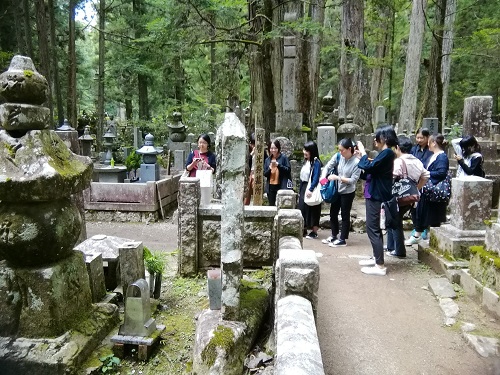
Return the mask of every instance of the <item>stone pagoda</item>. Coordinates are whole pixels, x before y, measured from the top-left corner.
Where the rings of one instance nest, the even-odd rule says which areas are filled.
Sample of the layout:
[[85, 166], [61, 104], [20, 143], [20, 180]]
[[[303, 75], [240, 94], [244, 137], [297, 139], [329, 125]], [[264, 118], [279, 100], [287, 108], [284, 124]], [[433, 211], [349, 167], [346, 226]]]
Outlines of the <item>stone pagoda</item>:
[[82, 217], [71, 196], [80, 192], [90, 184], [92, 173], [92, 163], [90, 158], [73, 154], [57, 134], [52, 130], [49, 109], [41, 105], [47, 101], [48, 84], [45, 78], [37, 72], [30, 58], [15, 55], [8, 71], [0, 75], [0, 93], [5, 103], [0, 106], [0, 364], [2, 374], [64, 374], [74, 371], [114, 325], [117, 318], [116, 306], [106, 304], [92, 304], [89, 280], [83, 254], [73, 249], [82, 228]]

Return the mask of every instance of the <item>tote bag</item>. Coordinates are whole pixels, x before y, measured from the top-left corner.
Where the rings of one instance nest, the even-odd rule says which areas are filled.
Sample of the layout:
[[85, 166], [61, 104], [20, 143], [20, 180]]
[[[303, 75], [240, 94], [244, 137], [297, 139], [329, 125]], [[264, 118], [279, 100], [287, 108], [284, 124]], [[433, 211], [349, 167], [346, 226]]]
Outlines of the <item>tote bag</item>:
[[423, 193], [428, 200], [432, 202], [449, 202], [451, 195], [451, 179], [449, 174], [447, 174], [444, 180], [441, 181], [434, 185], [430, 179], [423, 188]]
[[[320, 190], [321, 186], [318, 181], [318, 183], [312, 192], [311, 196], [309, 197], [306, 196], [306, 192], [310, 190], [312, 174], [312, 171], [311, 171], [309, 179], [304, 195], [304, 203], [308, 205], [309, 206], [316, 206], [322, 203], [321, 191]], [[315, 159], [314, 163], [316, 161], [316, 157]]]
[[395, 197], [399, 207], [407, 206], [408, 205], [412, 205], [420, 200], [420, 194], [417, 187], [417, 183], [410, 178], [409, 179], [405, 161], [401, 158], [403, 175], [403, 176], [395, 181], [392, 188], [392, 193], [393, 197]]

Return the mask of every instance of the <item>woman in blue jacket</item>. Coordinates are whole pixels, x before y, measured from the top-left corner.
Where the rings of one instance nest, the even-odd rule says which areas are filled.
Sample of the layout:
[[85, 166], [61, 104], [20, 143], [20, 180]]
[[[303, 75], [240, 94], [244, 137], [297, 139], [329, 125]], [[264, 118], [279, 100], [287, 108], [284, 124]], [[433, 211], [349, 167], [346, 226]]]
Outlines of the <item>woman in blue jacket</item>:
[[[303, 151], [305, 162], [300, 173], [300, 180], [301, 180], [299, 192], [299, 209], [301, 210], [304, 221], [304, 233], [307, 239], [316, 239], [318, 236], [319, 223], [321, 214], [321, 204], [310, 206], [304, 202], [305, 196], [310, 197], [313, 191], [319, 183], [322, 164], [319, 158], [319, 151], [316, 143], [312, 141], [309, 141], [304, 144]], [[311, 184], [308, 190], [307, 186], [310, 178]], [[310, 234], [307, 234], [307, 228], [311, 228]]]
[[[432, 202], [422, 193], [419, 203], [421, 214], [415, 224], [415, 232], [404, 244], [408, 246], [419, 243], [421, 239], [421, 233], [426, 229], [430, 227], [439, 227], [442, 223], [446, 221], [446, 211], [448, 202]], [[444, 151], [446, 147], [447, 143], [442, 134], [438, 134], [429, 136], [429, 148], [433, 153], [430, 159], [427, 168], [430, 174], [430, 179], [433, 185], [437, 184], [445, 179], [449, 171], [449, 159]]]
[[383, 235], [380, 226], [380, 219], [381, 203], [392, 200], [393, 167], [394, 169], [395, 152], [390, 148], [397, 145], [397, 136], [391, 125], [376, 129], [374, 144], [380, 151], [376, 158], [370, 161], [367, 156], [363, 145], [359, 140], [357, 143], [358, 150], [354, 152], [359, 159], [358, 168], [371, 175], [371, 179], [369, 189], [370, 198], [366, 199], [366, 230], [373, 249], [373, 258], [366, 260], [361, 260], [359, 264], [365, 267], [361, 268], [362, 273], [373, 275], [386, 275], [386, 269], [384, 263]]

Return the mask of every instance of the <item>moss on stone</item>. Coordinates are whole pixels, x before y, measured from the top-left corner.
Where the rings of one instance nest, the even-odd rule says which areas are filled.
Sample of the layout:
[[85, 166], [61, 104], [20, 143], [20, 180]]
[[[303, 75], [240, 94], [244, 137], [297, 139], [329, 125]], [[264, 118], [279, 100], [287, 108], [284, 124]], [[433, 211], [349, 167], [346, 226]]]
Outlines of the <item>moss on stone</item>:
[[252, 329], [256, 329], [267, 306], [268, 293], [266, 289], [261, 288], [258, 283], [242, 280], [240, 290], [240, 321], [245, 323]]
[[227, 352], [233, 345], [234, 339], [234, 335], [233, 331], [229, 328], [222, 325], [218, 325], [214, 332], [214, 335], [201, 354], [201, 357], [204, 363], [209, 367], [213, 366], [217, 357], [217, 348], [220, 348]]
[[500, 258], [496, 252], [486, 250], [483, 246], [471, 246], [470, 249], [471, 254], [473, 254], [481, 258], [482, 263], [483, 262], [485, 261], [493, 263], [494, 266], [498, 269], [500, 269]]
[[40, 139], [44, 154], [50, 156], [48, 163], [52, 167], [63, 177], [72, 175], [81, 170], [83, 165], [80, 161], [73, 159], [70, 151], [63, 141], [54, 137], [52, 133], [48, 132], [40, 132]]
[[34, 72], [31, 70], [24, 70], [23, 72], [24, 76], [29, 78], [33, 76]]

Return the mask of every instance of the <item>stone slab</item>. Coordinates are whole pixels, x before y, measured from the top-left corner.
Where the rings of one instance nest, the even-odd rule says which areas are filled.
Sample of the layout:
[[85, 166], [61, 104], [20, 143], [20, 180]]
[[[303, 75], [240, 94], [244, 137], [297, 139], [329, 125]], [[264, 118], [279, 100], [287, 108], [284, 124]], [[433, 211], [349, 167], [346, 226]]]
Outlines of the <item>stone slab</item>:
[[453, 286], [448, 279], [444, 278], [433, 278], [429, 280], [428, 284], [433, 294], [439, 299], [444, 298], [448, 298], [452, 299], [456, 298], [456, 293], [454, 290]]
[[500, 317], [500, 298], [498, 294], [493, 290], [487, 287], [483, 287], [483, 291], [481, 304], [484, 309], [493, 314], [499, 319]]
[[461, 268], [456, 269], [454, 268], [448, 268], [450, 262], [438, 254], [426, 247], [424, 247], [422, 241], [418, 247], [418, 260], [426, 264], [432, 268], [436, 273], [441, 275], [444, 274], [448, 279], [451, 282], [459, 284], [460, 282]]
[[463, 336], [466, 341], [480, 356], [484, 357], [499, 356], [499, 340], [496, 338], [487, 337], [474, 335], [469, 333], [463, 332]]
[[444, 254], [447, 253], [457, 259], [468, 259], [470, 255], [469, 250], [471, 246], [484, 246], [486, 232], [485, 230], [471, 231], [461, 231], [448, 224], [445, 224], [437, 228], [432, 228], [430, 244], [432, 248]]
[[460, 310], [458, 304], [457, 304], [450, 298], [441, 298], [440, 300], [439, 298], [439, 303], [440, 307], [444, 314], [446, 318], [455, 318], [457, 317]]

